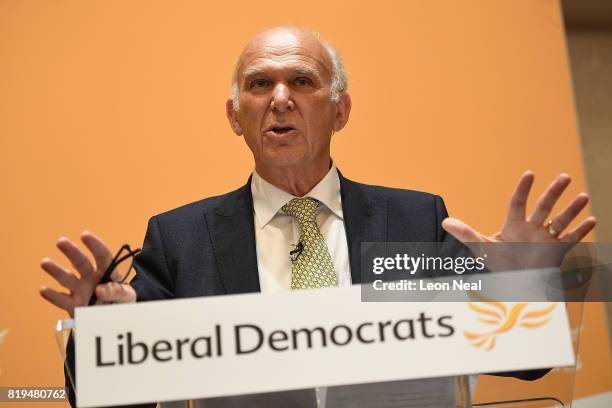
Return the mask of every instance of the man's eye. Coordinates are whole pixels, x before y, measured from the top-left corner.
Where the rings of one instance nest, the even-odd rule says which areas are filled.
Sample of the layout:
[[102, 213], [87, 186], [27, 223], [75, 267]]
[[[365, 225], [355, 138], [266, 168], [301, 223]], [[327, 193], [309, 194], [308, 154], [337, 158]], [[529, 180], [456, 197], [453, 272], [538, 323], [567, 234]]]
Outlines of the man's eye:
[[309, 85], [311, 84], [311, 80], [309, 78], [305, 77], [299, 77], [294, 80], [294, 83], [299, 86], [304, 86]]
[[259, 88], [264, 87], [268, 85], [268, 81], [264, 79], [257, 79], [251, 82], [251, 88]]

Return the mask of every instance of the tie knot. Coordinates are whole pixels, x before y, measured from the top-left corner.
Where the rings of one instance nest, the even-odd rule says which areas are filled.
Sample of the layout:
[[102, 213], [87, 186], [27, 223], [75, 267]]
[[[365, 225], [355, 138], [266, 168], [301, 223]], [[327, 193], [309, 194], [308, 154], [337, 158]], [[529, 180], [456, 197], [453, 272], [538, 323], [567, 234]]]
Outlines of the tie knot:
[[295, 198], [290, 201], [281, 208], [285, 213], [294, 217], [295, 217], [299, 224], [310, 222], [316, 222], [316, 210], [321, 203], [317, 200], [310, 198]]

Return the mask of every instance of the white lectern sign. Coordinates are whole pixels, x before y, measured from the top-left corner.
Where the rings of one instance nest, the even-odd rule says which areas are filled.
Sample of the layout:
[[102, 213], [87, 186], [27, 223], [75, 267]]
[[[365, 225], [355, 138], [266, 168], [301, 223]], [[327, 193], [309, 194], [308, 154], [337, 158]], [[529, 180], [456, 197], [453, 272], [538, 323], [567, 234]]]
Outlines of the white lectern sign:
[[80, 308], [76, 312], [76, 384], [78, 406], [85, 407], [176, 400], [309, 388], [313, 387], [515, 370], [573, 365], [574, 358], [565, 306], [559, 303], [363, 303], [359, 285], [348, 288], [298, 291], [267, 295], [251, 294]]

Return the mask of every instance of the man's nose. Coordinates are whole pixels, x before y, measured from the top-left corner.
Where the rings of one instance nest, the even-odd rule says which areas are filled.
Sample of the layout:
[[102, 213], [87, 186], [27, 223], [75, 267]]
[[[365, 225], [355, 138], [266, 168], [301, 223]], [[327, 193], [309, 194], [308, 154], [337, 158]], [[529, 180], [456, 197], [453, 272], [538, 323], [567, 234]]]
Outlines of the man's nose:
[[274, 87], [271, 102], [271, 109], [281, 113], [295, 109], [294, 108], [294, 103], [291, 97], [289, 89], [285, 84], [278, 84]]

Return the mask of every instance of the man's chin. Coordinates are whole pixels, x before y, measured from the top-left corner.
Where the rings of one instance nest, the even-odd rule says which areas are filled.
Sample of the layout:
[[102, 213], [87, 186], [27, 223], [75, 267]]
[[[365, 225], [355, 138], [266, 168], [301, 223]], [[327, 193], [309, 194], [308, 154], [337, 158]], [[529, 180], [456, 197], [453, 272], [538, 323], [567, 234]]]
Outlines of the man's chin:
[[264, 160], [261, 161], [268, 166], [279, 167], [290, 167], [297, 166], [304, 163], [308, 159], [301, 149], [298, 149], [294, 146], [278, 146], [266, 154]]
[[301, 165], [299, 164], [304, 164], [304, 160], [288, 158], [284, 157], [279, 159], [273, 160], [266, 160], [264, 164], [268, 167], [281, 168], [288, 168], [286, 169], [297, 167]]

